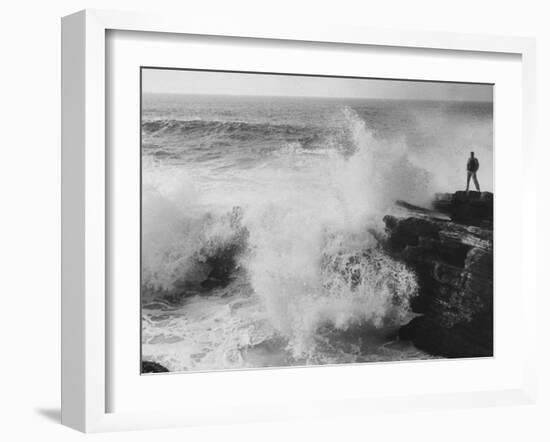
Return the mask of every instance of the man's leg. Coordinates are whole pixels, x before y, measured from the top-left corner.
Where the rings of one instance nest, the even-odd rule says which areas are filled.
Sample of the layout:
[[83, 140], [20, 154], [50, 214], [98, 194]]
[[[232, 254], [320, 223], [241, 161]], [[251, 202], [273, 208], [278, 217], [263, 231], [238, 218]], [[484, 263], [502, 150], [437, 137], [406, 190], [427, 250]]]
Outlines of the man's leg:
[[468, 170], [467, 175], [467, 183], [466, 192], [470, 191], [469, 190], [470, 181], [471, 177], [471, 174]]
[[477, 178], [477, 174], [475, 171], [473, 174], [473, 178], [475, 186], [478, 192], [480, 192], [480, 188]]

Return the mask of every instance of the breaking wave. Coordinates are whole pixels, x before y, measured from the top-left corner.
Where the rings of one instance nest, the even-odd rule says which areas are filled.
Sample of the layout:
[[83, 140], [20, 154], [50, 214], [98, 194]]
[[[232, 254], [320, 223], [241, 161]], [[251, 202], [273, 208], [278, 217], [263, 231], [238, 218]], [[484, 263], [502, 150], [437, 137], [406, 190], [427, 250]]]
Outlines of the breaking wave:
[[[248, 287], [274, 334], [282, 339], [286, 349], [295, 361], [319, 363], [319, 347], [326, 344], [324, 330], [343, 331], [362, 326], [378, 328], [401, 324], [410, 312], [409, 301], [417, 289], [415, 274], [383, 252], [370, 231], [382, 232], [381, 219], [397, 198], [419, 203], [428, 192], [431, 176], [410, 159], [405, 142], [379, 141], [350, 107], [340, 109], [342, 125], [337, 130], [317, 132], [316, 143], [321, 143], [314, 156], [300, 143], [281, 143], [276, 155], [258, 157], [257, 167], [218, 172], [215, 178], [196, 164], [185, 166], [168, 164], [151, 155], [145, 156], [143, 164], [142, 263], [142, 281], [146, 300], [161, 293], [181, 297], [200, 296], [202, 290], [227, 287]], [[225, 136], [248, 137], [255, 132], [283, 134], [285, 140], [298, 129], [289, 126], [255, 125], [237, 122], [156, 120], [143, 123], [143, 130], [150, 135], [221, 131]], [[245, 328], [251, 344], [274, 336], [263, 329], [263, 334], [254, 336], [261, 328], [242, 320], [237, 327], [242, 334]], [[235, 339], [222, 350], [225, 355], [243, 346], [242, 339]], [[312, 129], [301, 128], [300, 137]]]

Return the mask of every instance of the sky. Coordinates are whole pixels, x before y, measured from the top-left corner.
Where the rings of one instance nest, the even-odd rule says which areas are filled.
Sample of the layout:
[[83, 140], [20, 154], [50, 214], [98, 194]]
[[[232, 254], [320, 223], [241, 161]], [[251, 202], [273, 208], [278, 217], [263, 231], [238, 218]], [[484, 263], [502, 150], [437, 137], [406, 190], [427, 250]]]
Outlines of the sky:
[[479, 84], [407, 81], [354, 78], [327, 77], [217, 72], [174, 70], [144, 68], [142, 72], [142, 89], [144, 93], [201, 94], [222, 95], [284, 96], [307, 97], [352, 98], [430, 100], [483, 101], [489, 102], [493, 100], [493, 85]]

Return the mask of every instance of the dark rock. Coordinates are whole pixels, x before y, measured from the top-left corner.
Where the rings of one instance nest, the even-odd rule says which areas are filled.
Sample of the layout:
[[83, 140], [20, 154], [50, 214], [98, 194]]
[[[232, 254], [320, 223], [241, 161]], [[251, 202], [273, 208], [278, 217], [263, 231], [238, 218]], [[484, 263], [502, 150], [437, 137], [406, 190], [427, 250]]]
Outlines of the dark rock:
[[440, 229], [438, 225], [430, 221], [421, 218], [411, 217], [399, 220], [392, 216], [385, 216], [384, 221], [387, 228], [395, 232], [395, 234], [391, 236], [388, 245], [391, 250], [396, 251], [400, 251], [409, 246], [418, 246], [420, 238], [436, 238]]
[[433, 207], [438, 211], [449, 214], [453, 222], [487, 228], [492, 228], [493, 214], [493, 194], [489, 192], [459, 191], [453, 194], [447, 193], [436, 194], [436, 197], [433, 203]]
[[239, 256], [245, 250], [249, 233], [247, 229], [242, 226], [242, 209], [239, 207], [234, 207], [232, 211], [228, 216], [230, 225], [234, 233], [232, 240], [224, 245], [216, 248], [208, 247], [199, 253], [203, 257], [202, 261], [209, 270], [206, 279], [201, 282], [201, 287], [208, 290], [214, 288], [227, 286], [232, 279], [236, 271], [239, 267]]
[[[174, 288], [171, 292], [162, 294], [165, 299], [181, 300], [194, 295], [208, 292], [213, 289], [225, 287], [238, 276], [240, 265], [240, 257], [247, 248], [249, 232], [242, 224], [242, 209], [234, 207], [232, 211], [225, 215], [225, 220], [229, 225], [232, 235], [222, 240], [213, 237], [210, 241], [205, 241], [203, 247], [195, 253], [193, 262], [184, 276], [174, 283]], [[216, 220], [208, 214], [203, 221], [205, 225]]]
[[[415, 207], [408, 217], [385, 216], [384, 221], [386, 226], [387, 236], [382, 246], [395, 258], [403, 261], [416, 272], [419, 286], [418, 296], [411, 301], [412, 311], [423, 314], [400, 329], [400, 338], [412, 341], [417, 347], [435, 355], [458, 357], [491, 356], [493, 352], [493, 243], [492, 220], [492, 193], [457, 192], [453, 194], [438, 194], [434, 206], [440, 211], [450, 213], [452, 221], [446, 221], [436, 216], [431, 217], [429, 211], [420, 211]], [[479, 227], [484, 223], [491, 228]], [[406, 208], [405, 203], [399, 206]]]
[[[432, 323], [424, 317], [418, 317], [414, 319], [406, 325], [400, 328], [399, 333], [400, 339], [413, 341], [416, 346], [427, 351], [432, 354], [451, 358], [482, 357], [492, 356], [493, 352], [492, 316], [483, 319], [477, 318], [478, 322], [483, 321], [483, 324], [477, 324], [474, 322], [467, 324], [457, 324], [455, 327], [447, 328], [440, 327]], [[481, 329], [486, 333], [475, 333]]]
[[219, 287], [225, 287], [230, 282], [235, 271], [238, 267], [238, 257], [242, 250], [242, 246], [238, 243], [234, 243], [219, 249], [215, 255], [209, 256], [206, 258], [205, 263], [209, 268], [210, 270], [205, 280], [201, 282], [201, 287], [208, 289]]
[[169, 370], [160, 364], [150, 361], [142, 361], [141, 366], [141, 373], [156, 373], [169, 372]]

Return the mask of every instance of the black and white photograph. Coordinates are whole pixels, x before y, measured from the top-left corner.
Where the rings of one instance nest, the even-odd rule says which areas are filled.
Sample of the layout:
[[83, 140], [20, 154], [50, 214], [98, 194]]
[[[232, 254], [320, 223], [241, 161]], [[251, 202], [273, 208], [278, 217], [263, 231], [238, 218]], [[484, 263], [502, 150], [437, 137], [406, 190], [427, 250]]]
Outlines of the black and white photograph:
[[141, 76], [141, 373], [184, 372], [489, 357], [493, 357], [493, 85], [485, 84], [175, 69], [142, 67]]
[[550, 104], [550, 31], [547, 2], [396, 0], [390, 2], [294, 0], [261, 1], [22, 0], [4, 3], [2, 13], [2, 148], [2, 354], [0, 442], [173, 442], [467, 442], [550, 442], [550, 373], [548, 272], [550, 244]]

